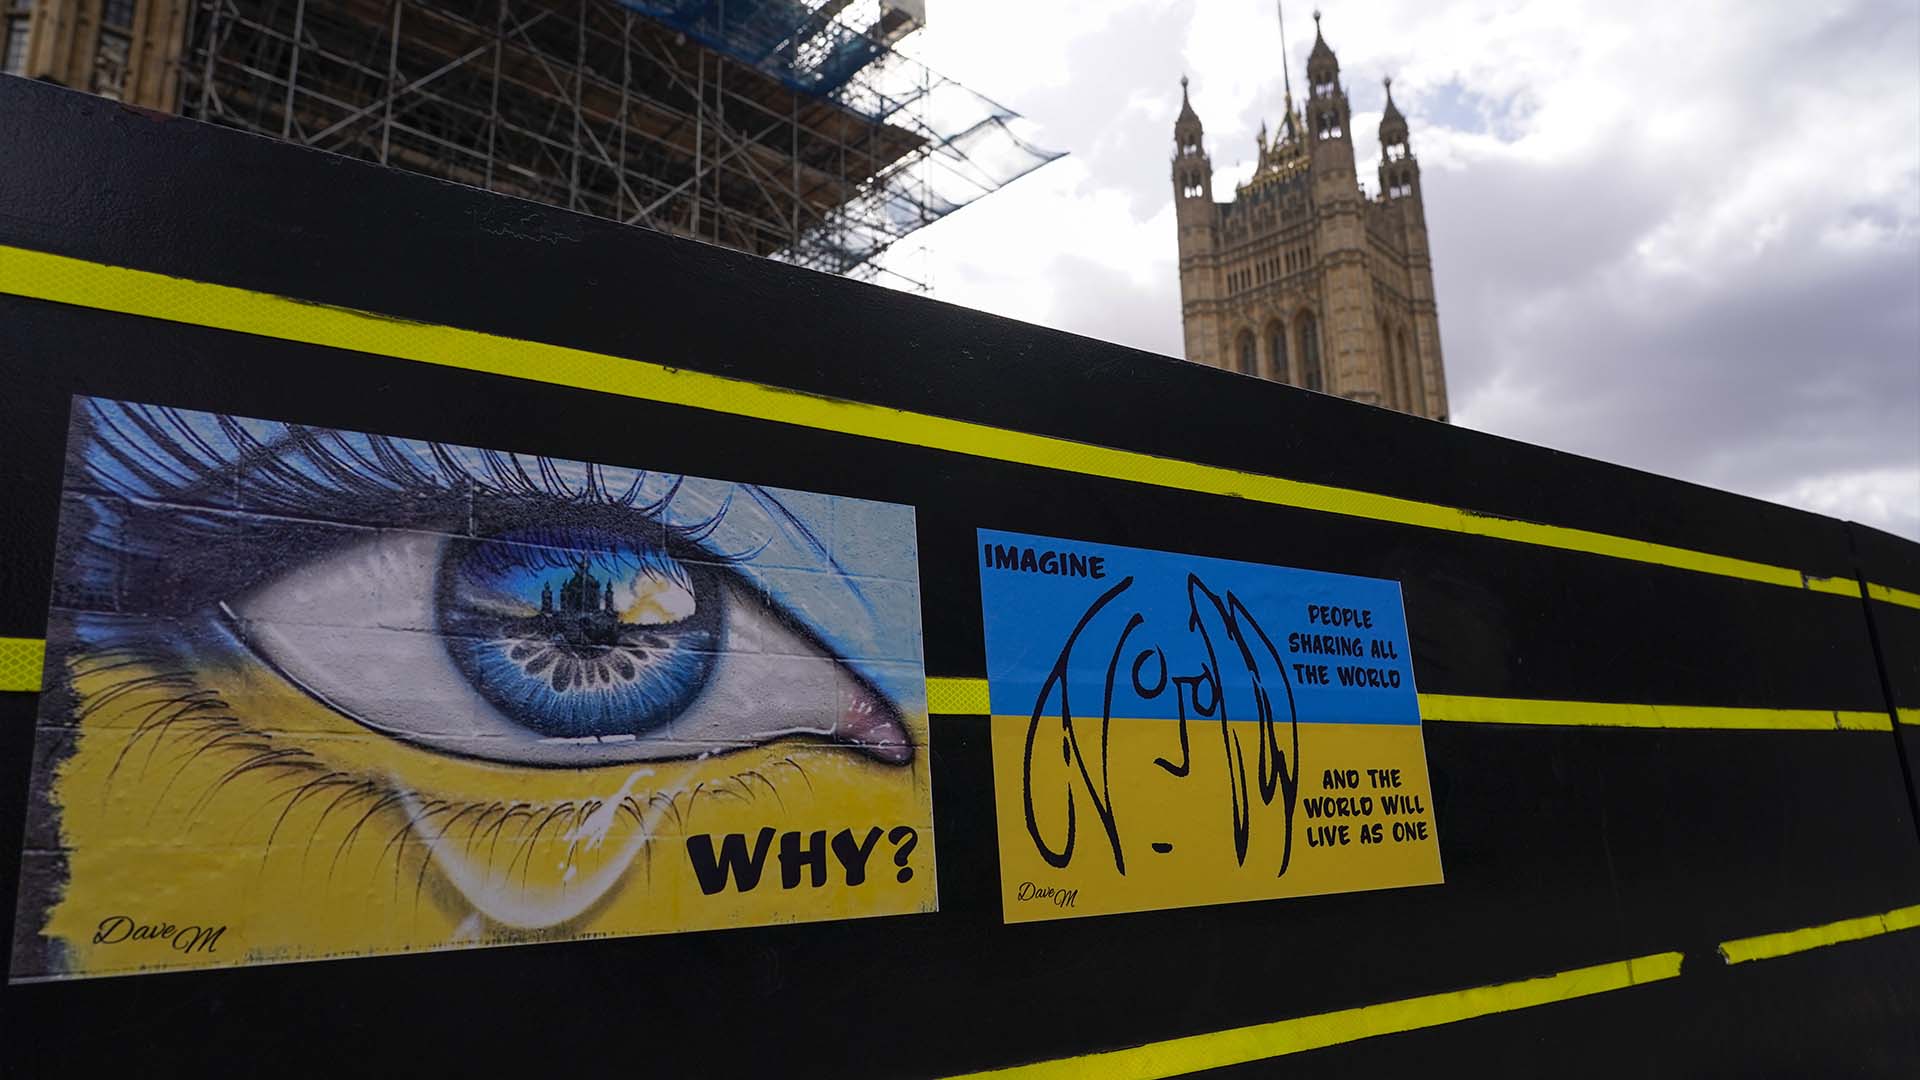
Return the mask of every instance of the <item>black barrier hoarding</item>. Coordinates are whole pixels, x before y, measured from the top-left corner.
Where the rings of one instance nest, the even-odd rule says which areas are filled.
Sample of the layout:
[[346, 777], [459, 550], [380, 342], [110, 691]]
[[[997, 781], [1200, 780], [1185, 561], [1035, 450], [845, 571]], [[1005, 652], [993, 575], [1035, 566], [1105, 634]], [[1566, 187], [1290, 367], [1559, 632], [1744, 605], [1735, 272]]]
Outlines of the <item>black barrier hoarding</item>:
[[[632, 1061], [654, 1073], [936, 1076], [1031, 1064], [1036, 1074], [1172, 1075], [1203, 1068], [1364, 1075], [1468, 1061], [1478, 1073], [1907, 1072], [1920, 1051], [1920, 850], [1909, 783], [1920, 566], [1914, 545], [1832, 520], [9, 79], [0, 80], [0, 325], [6, 326], [0, 638], [46, 657], [44, 690], [0, 693], [8, 835], [22, 836], [5, 1003], [9, 1074], [78, 1073], [138, 1050], [150, 1071], [479, 1069], [535, 1052], [546, 1070]], [[1104, 613], [1182, 566], [1203, 585], [1126, 610], [1087, 662], [1134, 712], [1022, 697], [989, 626], [1004, 616], [982, 575], [1029, 575], [1017, 550], [1085, 610], [1118, 586], [1122, 552], [1143, 560]], [[1050, 883], [1071, 816], [1077, 867], [1208, 853], [1214, 888], [1082, 913], [1099, 881]], [[1361, 834], [1397, 824], [1434, 867], [1360, 880]], [[1008, 717], [1033, 770], [1032, 823], [1005, 779]], [[1030, 845], [1033, 900], [1006, 873], [1010, 836]], [[1408, 742], [1401, 753], [1315, 738], [1331, 728]], [[1292, 886], [1317, 857], [1342, 868], [1323, 889]], [[1166, 800], [1183, 831], [1153, 831]]]
[[1895, 733], [1910, 799], [1920, 809], [1920, 788], [1916, 788], [1916, 777], [1920, 777], [1920, 605], [1905, 601], [1920, 590], [1920, 566], [1914, 562], [1914, 544], [1869, 527], [1849, 524], [1849, 532], [1868, 597], [1862, 604], [1883, 682], [1883, 694], [1893, 705]]

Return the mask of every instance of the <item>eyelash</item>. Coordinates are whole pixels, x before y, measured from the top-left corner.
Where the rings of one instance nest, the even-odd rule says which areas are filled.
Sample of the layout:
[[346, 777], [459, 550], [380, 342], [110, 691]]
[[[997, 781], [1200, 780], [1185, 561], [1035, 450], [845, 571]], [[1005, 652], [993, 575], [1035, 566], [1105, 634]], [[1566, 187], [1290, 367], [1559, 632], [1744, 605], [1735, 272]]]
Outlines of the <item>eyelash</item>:
[[[298, 781], [268, 796], [252, 814], [270, 811], [283, 800], [261, 855], [269, 858], [282, 823], [305, 801], [336, 789], [301, 849], [302, 859], [311, 856], [311, 838], [335, 812], [351, 812], [366, 804], [329, 859], [329, 876], [359, 843], [380, 839], [363, 828], [383, 811], [413, 798], [422, 800], [421, 821], [443, 821], [439, 837], [450, 835], [456, 822], [476, 813], [464, 841], [470, 848], [488, 835], [488, 874], [500, 864], [499, 843], [509, 821], [522, 816], [528, 821], [511, 840], [505, 863], [509, 875], [557, 821], [575, 828], [605, 805], [595, 800], [544, 803], [496, 800], [481, 802], [432, 798], [417, 789], [324, 766], [302, 747], [276, 745], [276, 736], [254, 728], [192, 671], [178, 666], [179, 657], [152, 650], [118, 647], [88, 650], [73, 666], [74, 679], [85, 679], [124, 667], [143, 669], [141, 674], [111, 681], [91, 692], [77, 720], [114, 710], [101, 718], [109, 722], [134, 714], [143, 715], [109, 773], [110, 785], [144, 742], [146, 752], [136, 767], [145, 770], [168, 749], [178, 751], [164, 762], [179, 765], [155, 798], [155, 807], [171, 795], [174, 780], [209, 751], [236, 762], [196, 795], [185, 829], [195, 828], [202, 812], [222, 790], [251, 771], [274, 769]], [[701, 796], [754, 802], [757, 783], [784, 805], [771, 771], [789, 768], [811, 791], [812, 777], [790, 754], [759, 768], [742, 770], [712, 784], [702, 781], [689, 790], [621, 795], [616, 812], [647, 830], [646, 811], [657, 810], [684, 832]], [[408, 819], [384, 841], [379, 865], [393, 852], [396, 891], [414, 821]], [[416, 899], [430, 869], [423, 858], [416, 880]]]
[[[685, 479], [675, 476], [655, 499], [639, 497], [653, 474], [636, 470], [633, 482], [617, 492], [608, 487], [604, 467], [583, 462], [579, 482], [570, 484], [554, 458], [523, 455], [361, 434], [352, 443], [340, 434], [287, 423], [283, 440], [266, 441], [226, 415], [212, 417], [230, 450], [217, 449], [170, 409], [124, 406], [85, 409], [78, 415], [72, 445], [91, 448], [86, 465], [92, 486], [115, 501], [95, 511], [122, 515], [112, 528], [93, 528], [94, 521], [69, 522], [98, 559], [75, 558], [63, 581], [70, 593], [101, 595], [121, 590], [171, 598], [183, 609], [197, 608], [243, 585], [249, 561], [227, 556], [182, 568], [177, 553], [204, 551], [212, 540], [232, 541], [225, 514], [243, 476], [254, 504], [245, 517], [250, 541], [263, 549], [315, 558], [342, 541], [348, 527], [366, 524], [478, 535], [541, 524], [559, 511], [601, 519], [609, 529], [660, 529], [668, 556], [734, 568], [749, 564], [774, 540], [772, 534], [739, 551], [712, 550], [705, 544], [734, 511], [736, 491], [814, 550], [825, 567], [844, 573], [824, 544], [779, 500], [755, 485], [736, 485], [714, 512], [691, 523], [666, 520]], [[409, 441], [435, 463], [438, 476], [419, 467]], [[481, 473], [460, 459], [477, 453]], [[110, 581], [116, 570], [131, 576]]]

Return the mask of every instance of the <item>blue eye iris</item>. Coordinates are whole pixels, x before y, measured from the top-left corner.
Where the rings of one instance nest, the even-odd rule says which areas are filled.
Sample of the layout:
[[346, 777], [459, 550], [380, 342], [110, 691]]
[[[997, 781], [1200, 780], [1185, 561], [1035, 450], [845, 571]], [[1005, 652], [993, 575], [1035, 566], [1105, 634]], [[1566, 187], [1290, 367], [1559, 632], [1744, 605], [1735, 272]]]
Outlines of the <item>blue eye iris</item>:
[[600, 528], [521, 529], [483, 540], [457, 542], [449, 547], [441, 568], [438, 611], [442, 635], [456, 664], [487, 700], [520, 725], [551, 737], [636, 736], [663, 726], [686, 708], [711, 677], [724, 623], [724, 589], [712, 567], [680, 562], [648, 542]]

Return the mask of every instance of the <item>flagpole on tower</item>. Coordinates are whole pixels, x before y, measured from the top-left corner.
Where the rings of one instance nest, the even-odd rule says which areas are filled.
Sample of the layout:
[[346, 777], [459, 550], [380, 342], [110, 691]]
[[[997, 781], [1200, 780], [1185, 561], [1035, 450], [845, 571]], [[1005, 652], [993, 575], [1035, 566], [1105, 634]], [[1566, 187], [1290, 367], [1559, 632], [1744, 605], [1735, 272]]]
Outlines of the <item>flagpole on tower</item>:
[[1276, 8], [1279, 19], [1280, 34], [1282, 47], [1283, 81], [1289, 114], [1291, 114], [1292, 106], [1289, 63], [1284, 28], [1284, 0], [1276, 0]]

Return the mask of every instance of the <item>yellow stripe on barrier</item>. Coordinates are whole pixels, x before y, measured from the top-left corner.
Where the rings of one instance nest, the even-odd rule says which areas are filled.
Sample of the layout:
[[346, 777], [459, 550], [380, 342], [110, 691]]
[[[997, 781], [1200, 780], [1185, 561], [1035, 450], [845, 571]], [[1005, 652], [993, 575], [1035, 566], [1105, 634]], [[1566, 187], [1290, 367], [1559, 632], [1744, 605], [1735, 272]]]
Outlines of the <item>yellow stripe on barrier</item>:
[[0, 692], [38, 692], [42, 686], [44, 655], [44, 640], [38, 639], [0, 637]]
[[1422, 719], [1470, 723], [1718, 730], [1892, 731], [1891, 719], [1886, 712], [1843, 710], [1786, 709], [1563, 701], [1420, 694], [1419, 699]]
[[[1056, 1080], [1093, 1075], [1109, 1080], [1155, 1080], [1334, 1046], [1382, 1035], [1413, 1031], [1674, 978], [1681, 973], [1683, 953], [1667, 952], [1523, 981], [1443, 993], [1166, 1040], [1128, 1048], [973, 1073], [949, 1080]], [[1719, 956], [1729, 965], [1777, 958], [1817, 948], [1920, 927], [1920, 904], [1883, 913], [1801, 929], [1727, 941], [1718, 946]]]
[[1920, 927], [1920, 905], [1912, 905], [1880, 914], [1844, 920], [1824, 925], [1721, 942], [1718, 952], [1728, 965], [1775, 958], [1826, 946]]
[[[0, 245], [0, 291], [44, 300], [654, 401], [1030, 466], [1616, 558], [1835, 595], [1858, 596], [1859, 585], [1851, 579], [1812, 576], [1795, 569], [1587, 530], [1524, 521], [1374, 493], [1280, 478], [819, 395], [648, 362], [395, 318]], [[1881, 587], [1891, 602], [1920, 607], [1920, 596]]]
[[[1422, 694], [1418, 696], [1423, 719], [1466, 723], [1724, 730], [1891, 731], [1891, 720], [1883, 713], [1840, 710], [1797, 710], [1582, 702]], [[938, 715], [990, 715], [990, 705], [987, 679], [974, 677], [927, 677], [928, 712]], [[39, 639], [0, 638], [0, 691], [38, 691], [41, 687], [44, 642]], [[1900, 722], [1920, 726], [1920, 709], [1899, 709]]]
[[1568, 971], [1534, 979], [1429, 995], [1392, 1002], [1184, 1037], [1130, 1048], [970, 1074], [956, 1080], [991, 1077], [1000, 1080], [1049, 1080], [1096, 1076], [1109, 1080], [1151, 1080], [1278, 1057], [1383, 1035], [1412, 1031], [1604, 993], [1673, 978], [1680, 974], [1682, 953], [1668, 952]]
[[[1624, 703], [1607, 703], [1421, 694], [1418, 701], [1423, 719], [1463, 723], [1716, 730], [1891, 731], [1892, 723], [1887, 713], [1866, 711], [1688, 706]], [[935, 714], [988, 716], [990, 709], [987, 679], [942, 677], [928, 679], [929, 711]], [[1920, 722], [1920, 710], [1902, 710], [1903, 722]]]
[[987, 679], [979, 678], [930, 677], [926, 680], [929, 712], [935, 714], [984, 716], [990, 714], [990, 708]]
[[1920, 609], [1920, 593], [1899, 589], [1869, 581], [1866, 585], [1867, 594], [1870, 598], [1892, 604]]

